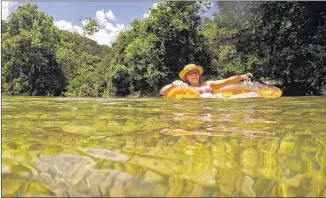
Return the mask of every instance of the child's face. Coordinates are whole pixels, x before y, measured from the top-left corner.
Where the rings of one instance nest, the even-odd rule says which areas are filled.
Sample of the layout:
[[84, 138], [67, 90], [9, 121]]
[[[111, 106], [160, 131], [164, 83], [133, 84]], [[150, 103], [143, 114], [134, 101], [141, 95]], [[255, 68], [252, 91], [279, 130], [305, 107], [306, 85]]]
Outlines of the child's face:
[[191, 85], [198, 84], [200, 79], [200, 74], [198, 70], [193, 70], [189, 71], [186, 75], [186, 79], [190, 84]]

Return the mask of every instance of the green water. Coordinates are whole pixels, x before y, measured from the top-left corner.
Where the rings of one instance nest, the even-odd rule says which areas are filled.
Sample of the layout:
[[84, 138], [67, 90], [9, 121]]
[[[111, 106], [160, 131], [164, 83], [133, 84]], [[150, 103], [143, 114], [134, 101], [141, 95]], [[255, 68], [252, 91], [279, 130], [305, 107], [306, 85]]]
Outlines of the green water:
[[10, 97], [4, 96], [2, 102], [2, 196], [170, 196], [280, 196], [326, 196], [326, 97], [294, 97], [269, 100], [257, 98], [232, 100], [203, 99], [183, 100], [143, 99], [100, 99], [25, 97]]

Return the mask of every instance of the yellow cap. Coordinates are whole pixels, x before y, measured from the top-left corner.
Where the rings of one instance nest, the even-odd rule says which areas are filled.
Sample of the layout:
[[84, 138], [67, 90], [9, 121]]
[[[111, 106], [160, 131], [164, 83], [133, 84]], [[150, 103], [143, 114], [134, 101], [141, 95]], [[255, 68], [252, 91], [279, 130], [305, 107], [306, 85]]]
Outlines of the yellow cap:
[[185, 77], [188, 72], [192, 70], [198, 70], [201, 75], [203, 72], [203, 68], [200, 66], [198, 66], [194, 64], [188, 64], [188, 66], [187, 64], [179, 74], [179, 77], [183, 80], [185, 80]]

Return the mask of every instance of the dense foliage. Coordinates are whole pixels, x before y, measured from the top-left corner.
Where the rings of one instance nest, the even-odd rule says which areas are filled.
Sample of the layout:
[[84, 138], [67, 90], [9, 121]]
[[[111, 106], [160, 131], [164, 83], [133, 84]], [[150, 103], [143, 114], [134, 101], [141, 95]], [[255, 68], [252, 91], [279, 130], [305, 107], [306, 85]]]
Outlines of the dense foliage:
[[53, 24], [53, 18], [39, 11], [36, 5], [27, 4], [19, 7], [17, 11], [12, 13], [6, 21], [2, 21], [2, 87], [2, 93], [12, 95], [33, 95], [98, 97], [105, 96], [125, 96], [137, 93], [143, 95], [157, 95], [160, 88], [166, 84], [178, 78], [178, 73], [185, 64], [192, 63], [202, 65], [205, 69], [205, 78], [218, 79], [251, 71], [257, 79], [269, 81], [277, 81], [286, 95], [326, 95], [326, 54], [325, 50], [326, 26], [326, 2], [218, 2], [218, 9], [212, 18], [206, 18], [201, 15], [211, 4], [203, 2], [176, 2], [159, 3], [156, 9], [151, 8], [149, 16], [142, 20], [135, 20], [130, 24], [131, 28], [121, 33], [111, 47], [98, 45], [95, 41], [88, 39], [85, 35], [91, 35], [99, 29], [96, 21], [87, 18], [88, 22], [83, 27], [83, 34], [59, 30]]

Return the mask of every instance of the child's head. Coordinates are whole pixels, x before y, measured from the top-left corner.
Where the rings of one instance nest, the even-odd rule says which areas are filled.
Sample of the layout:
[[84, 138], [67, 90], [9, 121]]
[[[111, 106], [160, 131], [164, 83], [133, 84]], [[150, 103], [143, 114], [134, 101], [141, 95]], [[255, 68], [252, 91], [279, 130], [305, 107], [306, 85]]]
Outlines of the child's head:
[[179, 74], [179, 77], [183, 80], [187, 82], [188, 84], [192, 86], [200, 84], [200, 77], [203, 72], [203, 68], [194, 64], [189, 64], [188, 66], [187, 64]]

